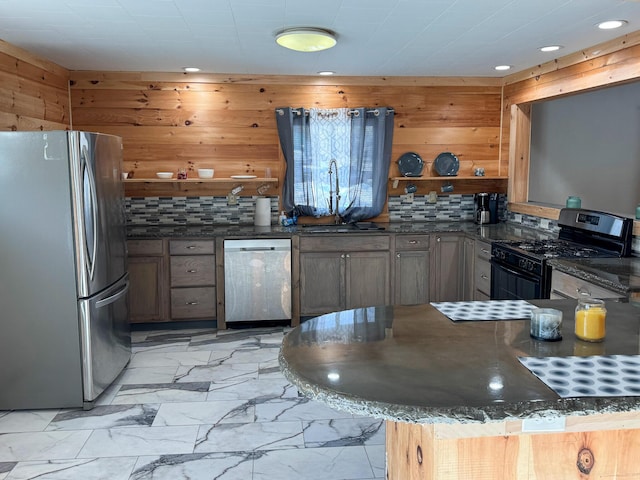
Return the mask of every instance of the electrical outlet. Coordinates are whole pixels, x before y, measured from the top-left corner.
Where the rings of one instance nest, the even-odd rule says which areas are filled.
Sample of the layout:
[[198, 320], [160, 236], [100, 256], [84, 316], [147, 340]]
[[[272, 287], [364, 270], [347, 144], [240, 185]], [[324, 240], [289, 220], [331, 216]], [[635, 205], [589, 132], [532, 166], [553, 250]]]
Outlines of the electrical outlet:
[[427, 203], [433, 204], [437, 203], [437, 193], [434, 191], [430, 191], [428, 194]]
[[530, 418], [522, 420], [522, 432], [561, 432], [565, 431], [565, 417], [544, 417], [542, 418]]
[[230, 206], [237, 205], [237, 196], [232, 193], [229, 193], [227, 196], [227, 205]]
[[414, 193], [408, 193], [404, 195], [401, 195], [401, 199], [402, 203], [413, 203], [414, 199]]
[[514, 214], [514, 221], [518, 223], [521, 223], [522, 221], [522, 215], [520, 214]]
[[551, 222], [547, 219], [541, 219], [540, 223], [540, 227], [543, 229], [549, 229], [550, 223]]

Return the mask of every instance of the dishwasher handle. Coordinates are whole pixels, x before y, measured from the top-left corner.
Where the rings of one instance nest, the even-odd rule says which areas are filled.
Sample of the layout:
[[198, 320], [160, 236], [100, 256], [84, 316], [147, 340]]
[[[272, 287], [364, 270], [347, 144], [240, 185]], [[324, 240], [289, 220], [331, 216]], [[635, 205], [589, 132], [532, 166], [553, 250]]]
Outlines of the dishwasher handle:
[[[276, 250], [276, 247], [240, 247], [239, 250], [242, 251], [246, 251], [250, 252], [255, 251], [272, 251]], [[229, 249], [232, 250], [234, 249]]]

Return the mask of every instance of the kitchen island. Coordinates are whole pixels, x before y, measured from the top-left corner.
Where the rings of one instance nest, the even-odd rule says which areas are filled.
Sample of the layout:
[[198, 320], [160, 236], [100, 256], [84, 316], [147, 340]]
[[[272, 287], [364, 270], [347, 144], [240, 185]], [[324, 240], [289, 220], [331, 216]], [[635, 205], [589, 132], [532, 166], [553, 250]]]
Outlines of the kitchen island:
[[327, 314], [307, 321], [287, 334], [280, 353], [280, 365], [285, 375], [303, 394], [341, 410], [387, 420], [387, 458], [388, 478], [392, 480], [427, 479], [490, 479], [640, 478], [640, 466], [635, 459], [640, 455], [640, 396], [582, 396], [562, 398], [522, 364], [517, 357], [581, 357], [593, 355], [639, 355], [639, 310], [628, 304], [608, 302], [608, 328], [605, 342], [592, 344], [580, 341], [573, 336], [575, 300], [530, 300], [536, 306], [557, 308], [563, 311], [562, 341], [542, 342], [529, 337], [529, 320], [478, 321], [454, 322], [430, 305], [371, 307]]

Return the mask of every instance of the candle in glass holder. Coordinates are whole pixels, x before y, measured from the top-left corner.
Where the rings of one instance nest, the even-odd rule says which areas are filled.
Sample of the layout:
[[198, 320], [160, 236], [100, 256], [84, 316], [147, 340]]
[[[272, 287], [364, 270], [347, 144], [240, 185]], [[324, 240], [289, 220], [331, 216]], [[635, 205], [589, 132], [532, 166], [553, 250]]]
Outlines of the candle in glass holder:
[[582, 340], [592, 342], [599, 342], [605, 339], [606, 331], [606, 317], [607, 311], [603, 300], [589, 298], [579, 300], [578, 305], [575, 311], [575, 333], [576, 337]]

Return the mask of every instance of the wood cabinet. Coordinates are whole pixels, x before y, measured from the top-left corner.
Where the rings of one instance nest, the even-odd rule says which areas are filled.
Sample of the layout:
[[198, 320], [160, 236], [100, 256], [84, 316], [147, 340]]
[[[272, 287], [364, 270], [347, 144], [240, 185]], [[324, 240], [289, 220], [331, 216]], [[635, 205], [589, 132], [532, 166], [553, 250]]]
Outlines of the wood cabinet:
[[300, 314], [304, 316], [317, 315], [335, 311], [360, 307], [386, 304], [390, 304], [390, 235], [360, 235], [338, 236], [321, 234], [317, 236], [301, 236], [299, 262], [300, 268], [299, 280], [300, 284]]
[[459, 301], [462, 297], [462, 285], [461, 281], [462, 263], [463, 256], [462, 252], [464, 235], [454, 233], [435, 234], [431, 238], [431, 280], [430, 284], [431, 296], [431, 301], [441, 302], [448, 301]]
[[474, 300], [489, 300], [491, 292], [491, 266], [490, 262], [491, 252], [491, 244], [488, 242], [477, 240], [475, 241], [474, 256]]
[[460, 300], [465, 301], [471, 301], [475, 299], [475, 240], [467, 237], [462, 238], [462, 249], [461, 268], [462, 268], [460, 280], [461, 297]]
[[604, 299], [623, 299], [627, 297], [617, 292], [604, 288], [584, 280], [554, 269], [552, 273], [550, 298], [553, 299], [579, 298], [588, 297]]
[[131, 323], [158, 322], [168, 321], [167, 283], [166, 278], [167, 273], [166, 244], [161, 238], [153, 240], [131, 240], [127, 241], [128, 253], [128, 267], [130, 283], [129, 298], [129, 317]]
[[171, 288], [170, 301], [171, 320], [191, 320], [216, 319], [216, 279], [215, 240], [170, 240], [170, 284]]
[[409, 305], [429, 303], [430, 299], [430, 288], [429, 284], [430, 274], [430, 252], [429, 235], [397, 234], [395, 238], [394, 281], [394, 305]]

